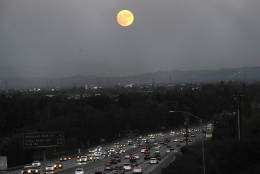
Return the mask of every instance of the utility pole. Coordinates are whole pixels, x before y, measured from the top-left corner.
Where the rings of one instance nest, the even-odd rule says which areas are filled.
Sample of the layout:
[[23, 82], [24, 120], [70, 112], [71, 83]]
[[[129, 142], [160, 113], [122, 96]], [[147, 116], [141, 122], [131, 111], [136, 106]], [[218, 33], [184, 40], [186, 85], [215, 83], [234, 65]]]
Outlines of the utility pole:
[[237, 131], [238, 137], [238, 141], [240, 141], [241, 137], [241, 123], [240, 112], [240, 108], [241, 98], [245, 96], [242, 94], [238, 94], [234, 96], [234, 98], [237, 102], [237, 125], [238, 133]]
[[186, 118], [184, 123], [185, 127], [185, 145], [188, 146], [188, 122], [189, 122], [188, 118]]
[[201, 144], [202, 142], [202, 158], [203, 162], [202, 160], [203, 164], [203, 174], [206, 174], [206, 170], [205, 157], [205, 149], [204, 140], [204, 136], [203, 123], [201, 119], [200, 121], [201, 125], [202, 135], [201, 142], [202, 140]]

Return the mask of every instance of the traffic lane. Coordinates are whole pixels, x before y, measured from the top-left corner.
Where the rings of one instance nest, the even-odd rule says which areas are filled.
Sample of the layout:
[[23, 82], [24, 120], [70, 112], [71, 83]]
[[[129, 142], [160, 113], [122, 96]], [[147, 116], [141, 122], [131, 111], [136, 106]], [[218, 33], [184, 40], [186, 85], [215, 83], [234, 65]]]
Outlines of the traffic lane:
[[[106, 164], [108, 163], [110, 158], [105, 158], [107, 159], [98, 160], [95, 162], [89, 162], [86, 164], [81, 164], [83, 165], [78, 164], [76, 167], [71, 167], [68, 169], [64, 171], [65, 170], [61, 171], [57, 171], [56, 173], [61, 173], [65, 174], [70, 173], [70, 174], [75, 171], [76, 168], [84, 168], [86, 172], [86, 173], [90, 173], [94, 172], [93, 173], [97, 170], [104, 169], [105, 165]], [[138, 148], [134, 149], [133, 148], [128, 146], [127, 148], [127, 152], [129, 152], [129, 150], [132, 154], [133, 153], [139, 150]], [[126, 153], [120, 155], [121, 157], [122, 158]]]
[[[95, 161], [87, 162], [87, 164], [82, 164], [78, 163], [76, 159], [73, 161], [75, 162], [64, 164], [66, 167], [62, 170], [57, 171], [54, 173], [69, 173], [74, 172], [76, 168], [86, 168], [87, 172], [89, 170], [91, 170], [96, 167], [99, 168], [100, 168], [100, 161], [102, 161], [101, 164], [105, 162], [102, 162], [107, 159], [101, 159], [94, 162]], [[102, 148], [106, 149], [110, 149], [114, 147], [114, 146], [115, 145], [111, 144]], [[124, 141], [118, 143], [123, 144], [127, 143], [127, 140], [122, 140]], [[127, 151], [131, 150], [131, 147], [127, 146], [126, 148], [126, 152]]]
[[[137, 154], [141, 157], [140, 158], [138, 161], [139, 165], [140, 166], [142, 167], [144, 172], [148, 169], [154, 168], [158, 165], [154, 165], [148, 164], [149, 162], [149, 160], [145, 161], [143, 157], [144, 157], [144, 154], [139, 151]], [[166, 151], [167, 147], [165, 145], [160, 149], [161, 155], [162, 160], [161, 161], [165, 159], [168, 155], [172, 155], [174, 154], [173, 152], [167, 153]], [[167, 136], [163, 138], [170, 137], [171, 137], [172, 140], [171, 141], [169, 144], [169, 145], [173, 146], [177, 143], [174, 143], [172, 138], [183, 138], [183, 136], [181, 135], [176, 136], [170, 135], [171, 136]], [[129, 160], [127, 159], [122, 159], [124, 160], [120, 163], [116, 165], [123, 165], [125, 163], [129, 163]], [[151, 153], [154, 153], [155, 149], [153, 147], [151, 150]], [[129, 174], [127, 173], [132, 173], [132, 171], [128, 171], [125, 173]], [[186, 145], [184, 144], [186, 143], [182, 143], [182, 146]], [[113, 173], [111, 172], [105, 172], [108, 173]], [[179, 149], [178, 147], [177, 149]]]
[[[105, 166], [106, 162], [104, 163], [105, 162], [101, 163], [93, 162], [92, 163], [88, 164], [90, 163], [86, 164], [89, 166], [83, 166], [85, 165], [81, 166], [79, 165], [74, 168], [70, 171], [67, 170], [69, 173], [74, 172], [77, 167], [81, 167], [85, 168], [85, 169], [87, 173], [91, 173], [97, 171], [103, 170]], [[156, 141], [159, 141], [165, 138], [171, 137], [176, 138], [181, 136], [177, 136], [167, 135], [166, 136], [158, 137], [156, 137]], [[128, 150], [134, 149], [128, 146], [126, 147], [130, 149]], [[142, 159], [143, 157], [141, 153], [139, 154]], [[136, 148], [138, 149], [137, 151], [141, 149], [142, 148]], [[132, 151], [132, 153], [137, 153], [134, 151]], [[111, 145], [110, 148], [114, 146], [112, 145]], [[122, 162], [121, 166], [123, 164]], [[121, 157], [122, 159], [122, 156]]]
[[[141, 153], [140, 154], [141, 148], [143, 148], [146, 146], [144, 145], [140, 147], [134, 149], [134, 151], [132, 151], [132, 153], [137, 154], [140, 156], [140, 159], [138, 160], [143, 159], [143, 157]], [[96, 171], [103, 171], [105, 166], [105, 164], [102, 166], [96, 167], [95, 169], [89, 170], [88, 169], [87, 173], [94, 173]], [[120, 165], [118, 166], [122, 165], [123, 167], [124, 163], [129, 163], [129, 160], [124, 158], [124, 155], [121, 155], [121, 162], [117, 163], [119, 164], [113, 165], [113, 167], [117, 165]], [[108, 174], [111, 173], [113, 172], [111, 172], [104, 172]], [[132, 173], [132, 169], [131, 171], [128, 172], [131, 173]], [[159, 141], [161, 139], [160, 137]], [[140, 163], [140, 162], [140, 161], [137, 162]], [[141, 163], [145, 162], [143, 161]], [[126, 173], [128, 173], [127, 171]]]
[[[75, 162], [77, 159], [76, 157], [72, 157], [72, 159], [70, 160], [64, 161], [62, 162], [63, 166], [63, 168], [62, 169], [58, 169], [54, 172], [62, 172], [60, 171], [67, 170], [69, 168], [77, 166], [76, 164], [75, 166]], [[8, 171], [8, 174], [21, 174], [22, 169], [17, 169], [19, 170]], [[48, 165], [52, 165], [61, 161], [57, 160], [52, 160], [54, 159], [50, 160], [53, 162], [48, 162], [48, 160], [45, 166]], [[122, 144], [127, 142], [128, 138], [125, 138], [121, 140], [120, 139], [119, 143], [123, 143]], [[104, 146], [105, 148], [109, 148], [113, 147], [113, 144], [109, 144]], [[44, 165], [42, 165], [41, 169], [41, 173], [44, 173], [44, 169], [45, 169]], [[88, 149], [87, 148], [87, 152], [89, 149], [93, 149], [96, 147], [92, 147]], [[44, 163], [45, 162], [41, 161], [42, 164], [44, 164]], [[76, 155], [71, 155], [74, 156]]]
[[[137, 153], [134, 153], [140, 156], [138, 157], [140, 157], [138, 161], [137, 159], [138, 166], [140, 166], [143, 170], [144, 171], [147, 167], [151, 167], [153, 165], [148, 164], [149, 162], [149, 160], [144, 160], [144, 154], [139, 151], [141, 151], [141, 147], [138, 152], [137, 150]], [[166, 149], [167, 149], [165, 145], [161, 147], [160, 151], [162, 159], [166, 156]], [[129, 163], [129, 159], [123, 159], [122, 162], [121, 162], [118, 164], [116, 165], [124, 165], [124, 163]], [[152, 155], [155, 151], [154, 147], [152, 148], [151, 149], [151, 153]], [[126, 174], [131, 173], [132, 173], [132, 170], [130, 171], [125, 172]], [[105, 172], [108, 173], [112, 173], [110, 172]]]
[[[157, 169], [155, 168], [160, 166], [158, 164], [152, 165], [148, 164], [146, 165], [145, 165], [143, 170], [145, 174], [147, 173], [148, 174], [154, 170]], [[167, 148], [163, 149], [162, 150], [162, 159], [160, 163], [160, 164], [164, 162], [164, 159], [168, 159], [166, 158], [170, 155], [175, 155], [175, 153], [173, 152], [167, 153], [166, 150]], [[175, 145], [175, 147], [179, 152], [181, 148], [181, 147], [185, 146], [185, 143], [182, 143], [180, 147], [176, 147]], [[196, 142], [197, 139], [198, 139], [200, 138], [195, 138], [193, 139], [196, 140], [189, 144], [195, 143], [193, 142]], [[172, 160], [175, 160], [175, 157], [173, 157], [174, 159]], [[177, 144], [175, 143], [173, 142], [173, 144]]]

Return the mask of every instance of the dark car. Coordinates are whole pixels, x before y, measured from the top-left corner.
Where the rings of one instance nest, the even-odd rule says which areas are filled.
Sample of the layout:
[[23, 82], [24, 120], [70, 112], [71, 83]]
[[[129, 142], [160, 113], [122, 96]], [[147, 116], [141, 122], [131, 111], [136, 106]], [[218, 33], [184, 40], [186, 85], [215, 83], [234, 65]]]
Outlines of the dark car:
[[116, 158], [112, 158], [110, 161], [110, 164], [117, 164], [118, 162]]
[[136, 162], [136, 158], [134, 157], [130, 157], [129, 160], [130, 163], [132, 163]]
[[21, 174], [40, 174], [41, 172], [40, 173], [40, 168], [30, 167], [27, 168], [26, 166], [23, 170], [22, 168]]
[[103, 174], [105, 173], [101, 171], [97, 171], [93, 174]]
[[123, 166], [115, 166], [114, 170], [111, 172], [114, 174], [124, 174], [124, 170]]
[[161, 158], [160, 154], [155, 154], [154, 157], [157, 158], [158, 162], [159, 160], [160, 162]]
[[63, 168], [63, 164], [60, 162], [58, 162], [53, 165], [55, 169], [59, 169]]
[[151, 157], [149, 154], [148, 155], [144, 155], [144, 160], [149, 160]]
[[121, 162], [121, 158], [118, 156], [113, 157], [118, 161], [116, 162]]

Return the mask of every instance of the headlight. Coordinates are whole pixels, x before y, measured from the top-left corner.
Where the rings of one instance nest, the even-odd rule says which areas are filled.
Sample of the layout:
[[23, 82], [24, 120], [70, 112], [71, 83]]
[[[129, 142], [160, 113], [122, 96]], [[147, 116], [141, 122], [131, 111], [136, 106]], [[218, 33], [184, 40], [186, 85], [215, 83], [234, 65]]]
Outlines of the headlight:
[[37, 169], [34, 171], [37, 173], [40, 171]]
[[29, 168], [28, 173], [31, 173], [31, 170]]

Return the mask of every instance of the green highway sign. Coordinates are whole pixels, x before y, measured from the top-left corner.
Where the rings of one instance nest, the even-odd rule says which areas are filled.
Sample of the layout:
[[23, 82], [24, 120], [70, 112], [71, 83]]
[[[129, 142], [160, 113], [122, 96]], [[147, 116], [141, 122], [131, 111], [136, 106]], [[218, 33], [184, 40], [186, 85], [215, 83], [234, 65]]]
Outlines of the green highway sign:
[[25, 133], [23, 139], [24, 148], [33, 148], [48, 147], [52, 147], [63, 146], [64, 144], [64, 133], [62, 132], [37, 132], [35, 133]]

